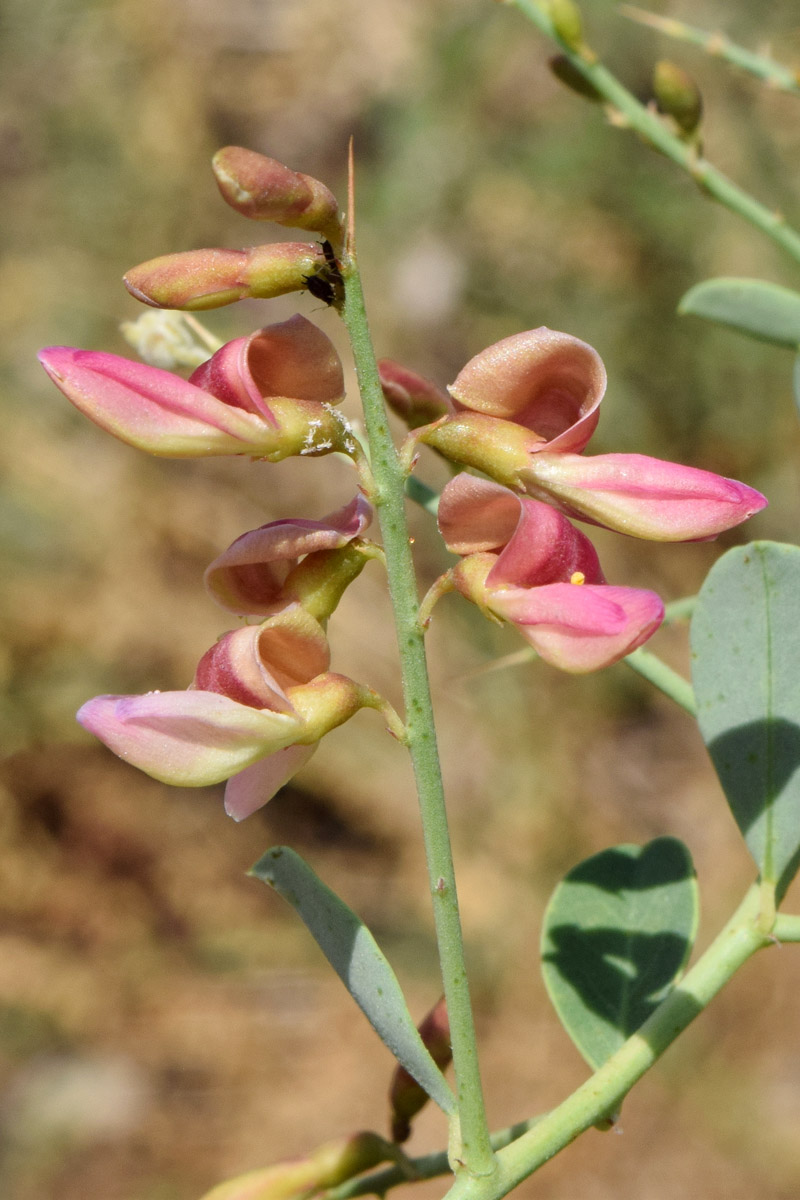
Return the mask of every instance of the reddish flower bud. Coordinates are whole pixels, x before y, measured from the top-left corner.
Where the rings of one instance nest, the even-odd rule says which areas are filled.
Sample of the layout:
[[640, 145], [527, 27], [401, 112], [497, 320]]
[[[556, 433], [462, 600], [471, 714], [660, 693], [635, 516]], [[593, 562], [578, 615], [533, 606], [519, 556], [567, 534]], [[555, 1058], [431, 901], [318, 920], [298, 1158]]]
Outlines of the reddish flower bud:
[[239, 146], [228, 146], [217, 152], [211, 163], [219, 189], [225, 201], [243, 216], [256, 220], [268, 220], [282, 225], [327, 233], [338, 230], [338, 207], [336, 199], [324, 184], [310, 176], [295, 172], [276, 160]]
[[271, 244], [241, 249], [200, 249], [161, 256], [134, 267], [123, 278], [124, 285], [136, 299], [153, 307], [197, 311], [224, 306], [246, 298], [271, 298], [306, 288], [308, 279], [327, 265], [322, 247], [314, 243], [292, 243]]
[[389, 407], [405, 422], [409, 429], [419, 428], [453, 412], [454, 407], [448, 396], [427, 379], [388, 359], [378, 362], [379, 374], [384, 397]]
[[[427, 1103], [429, 1096], [403, 1067], [399, 1066], [395, 1069], [389, 1091], [392, 1140], [397, 1143], [405, 1142], [411, 1133], [411, 1120]], [[452, 1052], [449, 1023], [445, 998], [443, 996], [423, 1020], [418, 1029], [423, 1042], [437, 1066], [444, 1071], [452, 1059]]]

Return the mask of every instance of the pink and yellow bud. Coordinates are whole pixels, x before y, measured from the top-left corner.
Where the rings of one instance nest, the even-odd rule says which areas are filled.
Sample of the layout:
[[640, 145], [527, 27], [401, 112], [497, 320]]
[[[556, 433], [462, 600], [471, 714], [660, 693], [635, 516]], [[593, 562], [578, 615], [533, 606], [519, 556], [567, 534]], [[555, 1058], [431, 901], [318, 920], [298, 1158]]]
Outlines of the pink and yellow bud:
[[533, 456], [524, 470], [520, 471], [517, 485], [529, 494], [556, 504], [568, 515], [632, 536], [659, 541], [693, 541], [708, 540], [748, 519], [767, 505], [767, 498], [749, 486], [700, 469], [633, 454], [611, 454], [587, 457], [581, 455], [544, 453]]
[[346, 506], [319, 521], [288, 519], [272, 522], [242, 535], [206, 569], [205, 583], [212, 597], [225, 608], [240, 615], [266, 615], [293, 601], [298, 601], [320, 621], [334, 610], [343, 589], [364, 566], [367, 558], [356, 550], [348, 553], [349, 548], [372, 521], [372, 508], [360, 494]]
[[[406, 1141], [411, 1132], [411, 1121], [429, 1100], [429, 1096], [401, 1065], [395, 1069], [389, 1092], [392, 1138], [397, 1144]], [[449, 1022], [445, 998], [442, 997], [419, 1025], [418, 1031], [424, 1044], [438, 1067], [444, 1070], [452, 1060], [452, 1051]]]
[[271, 298], [306, 288], [308, 279], [327, 265], [322, 248], [314, 243], [277, 243], [241, 249], [200, 249], [160, 256], [132, 268], [124, 277], [123, 282], [130, 293], [138, 300], [153, 307], [197, 311], [221, 307], [246, 298]]
[[217, 152], [211, 163], [219, 189], [225, 201], [243, 216], [256, 220], [270, 221], [286, 226], [332, 234], [338, 229], [338, 205], [336, 199], [326, 186], [314, 178], [291, 170], [282, 163], [253, 151], [237, 146], [228, 146]]

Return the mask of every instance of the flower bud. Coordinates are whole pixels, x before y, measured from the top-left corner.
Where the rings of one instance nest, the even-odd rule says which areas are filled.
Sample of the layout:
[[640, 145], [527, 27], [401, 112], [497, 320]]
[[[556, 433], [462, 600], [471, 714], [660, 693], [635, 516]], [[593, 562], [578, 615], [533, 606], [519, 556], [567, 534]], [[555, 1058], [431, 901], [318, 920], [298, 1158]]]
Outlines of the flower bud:
[[314, 243], [277, 243], [238, 250], [226, 249], [201, 249], [161, 256], [134, 267], [123, 279], [126, 288], [138, 300], [153, 307], [199, 311], [223, 306], [247, 298], [271, 298], [306, 288], [308, 279], [327, 265], [322, 248]]
[[256, 220], [268, 220], [283, 225], [321, 232], [333, 232], [338, 229], [338, 207], [336, 199], [326, 186], [312, 177], [291, 170], [276, 160], [238, 146], [228, 146], [217, 152], [212, 161], [212, 168], [223, 199], [243, 216]]
[[[401, 1065], [395, 1069], [390, 1088], [391, 1124], [393, 1142], [400, 1143], [406, 1141], [411, 1132], [411, 1121], [427, 1102], [430, 1097]], [[446, 1068], [452, 1059], [449, 1022], [445, 998], [443, 996], [423, 1020], [418, 1029], [423, 1042], [437, 1066], [442, 1070]]]
[[409, 429], [416, 429], [454, 411], [448, 396], [427, 379], [388, 359], [378, 362], [379, 374], [384, 397], [389, 407], [405, 422]]
[[582, 19], [580, 11], [573, 0], [549, 0], [548, 11], [554, 30], [558, 37], [566, 46], [575, 51], [580, 50], [583, 43], [582, 32]]
[[218, 1185], [203, 1196], [201, 1200], [298, 1200], [339, 1184], [389, 1158], [387, 1143], [375, 1133], [363, 1132], [320, 1145], [308, 1158], [284, 1161], [262, 1169], [251, 1171]]
[[696, 131], [702, 116], [702, 96], [696, 83], [686, 71], [670, 61], [662, 60], [655, 65], [653, 79], [653, 90], [660, 111], [672, 117], [683, 134], [690, 135]]

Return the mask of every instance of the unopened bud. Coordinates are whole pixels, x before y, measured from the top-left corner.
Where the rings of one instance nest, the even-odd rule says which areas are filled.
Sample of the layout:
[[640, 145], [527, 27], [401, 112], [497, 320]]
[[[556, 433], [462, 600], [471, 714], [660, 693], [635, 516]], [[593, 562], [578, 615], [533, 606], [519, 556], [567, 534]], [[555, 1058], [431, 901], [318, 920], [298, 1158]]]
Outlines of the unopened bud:
[[653, 90], [660, 111], [672, 117], [682, 132], [688, 135], [694, 133], [700, 122], [702, 115], [702, 96], [694, 79], [682, 68], [671, 62], [662, 60], [655, 65], [653, 79]]
[[548, 11], [554, 30], [558, 37], [566, 46], [575, 51], [581, 50], [583, 43], [583, 27], [581, 14], [574, 0], [549, 0]]
[[134, 267], [124, 278], [125, 286], [135, 298], [152, 307], [196, 311], [220, 307], [247, 298], [270, 298], [306, 288], [308, 280], [327, 264], [322, 248], [315, 243], [276, 243], [239, 250], [225, 249], [201, 249], [161, 256]]
[[[389, 1095], [392, 1139], [397, 1143], [403, 1143], [410, 1135], [412, 1118], [422, 1109], [429, 1099], [428, 1095], [403, 1067], [397, 1066], [393, 1076]], [[445, 1000], [443, 996], [421, 1023], [418, 1029], [423, 1042], [437, 1066], [442, 1070], [448, 1066], [452, 1058], [449, 1023]]]
[[409, 429], [416, 429], [453, 412], [453, 406], [448, 396], [423, 377], [390, 360], [381, 360], [378, 365], [380, 380], [385, 400], [391, 409], [405, 422]]
[[228, 146], [217, 152], [212, 161], [212, 167], [221, 193], [226, 202], [244, 216], [256, 220], [267, 220], [287, 226], [322, 232], [330, 232], [338, 227], [338, 207], [336, 199], [327, 187], [315, 178], [293, 171], [278, 161], [242, 147]]
[[588, 79], [573, 65], [572, 61], [565, 56], [559, 55], [550, 59], [548, 64], [552, 73], [558, 80], [575, 93], [593, 102], [600, 103], [605, 99]]

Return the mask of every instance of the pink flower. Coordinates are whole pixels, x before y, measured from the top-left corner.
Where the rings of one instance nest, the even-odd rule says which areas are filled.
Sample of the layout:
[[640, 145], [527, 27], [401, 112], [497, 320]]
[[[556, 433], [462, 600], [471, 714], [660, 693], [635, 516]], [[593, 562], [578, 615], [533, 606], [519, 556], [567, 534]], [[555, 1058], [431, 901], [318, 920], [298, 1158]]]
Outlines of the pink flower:
[[320, 738], [371, 700], [367, 691], [345, 677], [329, 672], [329, 648], [321, 625], [297, 604], [257, 626], [247, 626], [223, 636], [200, 660], [193, 683], [187, 691], [152, 692], [141, 696], [100, 695], [86, 703], [78, 713], [78, 721], [123, 759], [164, 783], [190, 787], [208, 786], [226, 780], [225, 809], [239, 821], [263, 805], [310, 758]]
[[581, 454], [596, 426], [605, 385], [605, 370], [595, 350], [574, 338], [542, 328], [504, 339], [478, 354], [463, 368], [449, 391], [459, 411], [424, 428], [414, 436], [451, 460], [479, 470], [507, 487], [553, 503], [567, 515], [638, 537], [667, 541], [708, 540], [744, 521], [767, 505], [766, 499], [752, 488], [705, 471], [638, 455], [612, 454], [586, 458]]
[[333, 558], [333, 552], [346, 547], [362, 534], [372, 519], [372, 508], [362, 495], [358, 495], [352, 502], [319, 521], [288, 519], [272, 522], [240, 536], [208, 568], [205, 574], [206, 585], [213, 598], [224, 607], [241, 615], [265, 615], [298, 599], [309, 584], [326, 592], [325, 602], [338, 601], [342, 585], [346, 586], [367, 560], [361, 555]]
[[520, 496], [497, 484], [462, 473], [446, 485], [439, 505], [439, 526], [448, 548], [464, 557], [450, 575], [456, 588], [489, 613], [511, 622], [546, 662], [565, 670], [582, 674], [612, 664], [645, 642], [663, 620], [663, 603], [654, 592], [607, 585], [593, 546], [565, 517], [550, 506]]
[[38, 357], [51, 378], [72, 403], [97, 424], [125, 442], [160, 456], [193, 457], [227, 454], [246, 454], [276, 461], [293, 454], [318, 454], [339, 450], [350, 453], [355, 446], [346, 423], [331, 406], [343, 398], [344, 382], [340, 359], [327, 336], [300, 315], [225, 345], [187, 380], [162, 369], [108, 354], [55, 346], [42, 351]]

